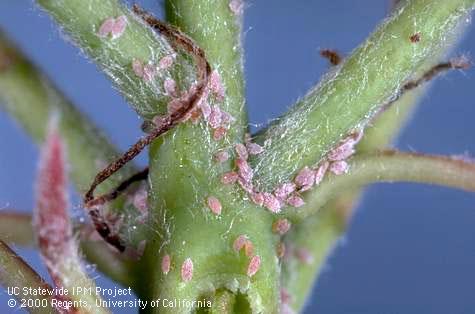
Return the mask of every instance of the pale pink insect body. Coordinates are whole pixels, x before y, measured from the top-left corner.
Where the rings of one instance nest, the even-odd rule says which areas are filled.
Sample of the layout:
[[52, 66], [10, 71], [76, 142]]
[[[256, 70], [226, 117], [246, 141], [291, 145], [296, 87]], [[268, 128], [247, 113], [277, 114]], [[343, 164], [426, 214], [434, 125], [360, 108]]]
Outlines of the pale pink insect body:
[[263, 205], [269, 210], [274, 213], [276, 213], [280, 212], [282, 205], [280, 201], [272, 194], [270, 193], [265, 192], [263, 193], [264, 197], [264, 200]]
[[210, 210], [216, 215], [220, 215], [222, 210], [222, 206], [220, 202], [217, 198], [213, 196], [209, 196], [207, 200], [207, 203]]
[[250, 277], [254, 276], [258, 271], [260, 268], [261, 260], [260, 256], [256, 255], [252, 257], [249, 263], [247, 271], [247, 275]]
[[243, 248], [245, 244], [248, 240], [247, 236], [245, 235], [239, 235], [235, 240], [233, 244], [233, 249], [237, 252], [238, 252]]
[[341, 175], [346, 173], [349, 169], [348, 163], [346, 161], [342, 160], [343, 161], [336, 161], [330, 164], [329, 170], [336, 175]]
[[163, 274], [167, 275], [169, 273], [171, 265], [171, 260], [170, 255], [167, 254], [163, 256], [161, 264], [161, 269]]
[[296, 194], [293, 194], [286, 200], [287, 204], [288, 204], [293, 207], [295, 207], [297, 208], [302, 206], [305, 205], [303, 198]]
[[191, 281], [191, 280], [193, 276], [193, 263], [191, 259], [192, 258], [187, 258], [183, 263], [181, 269], [181, 275], [182, 281], [187, 282]]
[[224, 184], [234, 184], [238, 179], [239, 175], [235, 172], [231, 171], [231, 172], [224, 173], [221, 178], [221, 182]]
[[315, 179], [315, 172], [311, 169], [307, 167], [304, 167], [297, 175], [294, 181], [297, 186], [298, 186], [300, 191], [304, 191], [308, 190], [314, 185]]
[[279, 219], [275, 221], [272, 226], [272, 231], [277, 234], [282, 235], [283, 235], [289, 231], [291, 226], [291, 223], [286, 219]]

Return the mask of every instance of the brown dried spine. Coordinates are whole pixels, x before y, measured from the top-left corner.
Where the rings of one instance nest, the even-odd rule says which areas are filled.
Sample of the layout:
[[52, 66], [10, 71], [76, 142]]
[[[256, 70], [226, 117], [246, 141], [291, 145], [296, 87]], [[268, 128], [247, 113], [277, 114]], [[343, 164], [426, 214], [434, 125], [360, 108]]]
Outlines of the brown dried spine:
[[194, 90], [181, 99], [183, 105], [175, 111], [163, 117], [162, 123], [154, 129], [148, 134], [139, 139], [128, 151], [97, 174], [94, 180], [84, 198], [85, 207], [89, 209], [89, 214], [95, 225], [98, 231], [104, 239], [120, 251], [124, 251], [125, 247], [120, 244], [120, 240], [115, 236], [111, 236], [111, 230], [106, 221], [101, 215], [98, 208], [93, 205], [100, 201], [96, 201], [94, 194], [96, 187], [120, 169], [135, 157], [156, 138], [173, 128], [184, 120], [192, 111], [196, 109], [197, 105], [204, 94], [208, 84], [208, 79], [211, 72], [211, 68], [206, 58], [204, 51], [194, 43], [192, 39], [180, 31], [165, 23], [157, 19], [134, 4], [133, 11], [155, 30], [160, 33], [168, 39], [175, 50], [181, 49], [190, 54], [193, 58], [196, 64], [197, 72], [197, 83]]

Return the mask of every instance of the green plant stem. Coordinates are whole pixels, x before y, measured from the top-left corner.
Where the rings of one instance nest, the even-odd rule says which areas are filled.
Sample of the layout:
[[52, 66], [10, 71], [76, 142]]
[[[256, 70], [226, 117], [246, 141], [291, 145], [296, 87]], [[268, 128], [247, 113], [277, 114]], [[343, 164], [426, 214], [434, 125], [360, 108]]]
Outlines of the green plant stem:
[[[96, 268], [110, 278], [126, 286], [133, 284], [129, 268], [131, 267], [130, 263], [121, 257], [117, 253], [112, 250], [102, 241], [95, 242], [79, 238], [80, 242], [81, 252], [85, 254], [86, 260], [96, 266]], [[31, 214], [8, 211], [2, 211], [0, 214], [0, 239], [10, 244], [35, 248], [37, 247], [32, 226], [32, 219]], [[76, 228], [80, 234], [81, 230], [81, 225]]]
[[[66, 143], [71, 177], [80, 193], [87, 190], [97, 172], [115, 156], [119, 153], [102, 134], [100, 130], [96, 127], [69, 102], [37, 68], [28, 61], [9, 41], [6, 36], [0, 33], [0, 64], [2, 60], [4, 65], [0, 70], [0, 104], [11, 116], [15, 118], [32, 138], [38, 143], [43, 142], [48, 121], [53, 113], [58, 113], [60, 132]], [[109, 191], [125, 178], [135, 172], [133, 165], [128, 165], [123, 170], [99, 187], [99, 192]]]
[[[291, 297], [290, 305], [296, 312], [300, 312], [309, 296], [316, 278], [323, 268], [329, 256], [344, 233], [353, 213], [354, 209], [358, 204], [363, 189], [357, 188], [346, 192], [336, 199], [331, 201], [316, 213], [293, 227], [285, 238], [286, 242], [298, 247], [304, 247], [310, 252], [314, 259], [311, 265], [301, 265], [295, 268], [292, 263], [283, 263], [282, 276], [282, 285]], [[364, 137], [357, 147], [357, 154], [370, 153], [379, 148], [381, 149], [389, 145], [398, 133], [404, 126], [410, 117], [421, 97], [428, 90], [427, 85], [407, 92], [395, 103], [377, 117], [372, 125], [366, 129]], [[442, 61], [456, 45], [467, 25], [463, 25], [459, 32], [455, 32], [455, 36], [449, 39], [448, 51], [441, 52], [441, 56], [427, 62], [414, 77], [419, 77], [436, 63]], [[309, 239], [318, 239], [318, 241], [309, 241]], [[304, 208], [310, 206], [306, 204]]]
[[34, 232], [32, 226], [32, 219], [31, 214], [23, 213], [7, 210], [2, 210], [0, 213], [0, 238], [7, 243], [21, 246], [26, 247], [36, 247], [35, 243]]
[[[444, 51], [448, 40], [471, 11], [475, 0], [438, 1], [434, 0], [414, 0], [403, 4], [333, 73], [326, 76], [320, 84], [295, 105], [291, 111], [279, 119], [259, 135], [260, 140], [267, 143], [265, 152], [257, 157], [253, 162], [258, 185], [264, 190], [272, 190], [275, 185], [282, 182], [290, 181], [298, 170], [305, 166], [310, 166], [322, 160], [327, 152], [332, 148], [344, 137], [354, 130], [364, 128], [381, 107], [394, 97], [401, 87], [425, 62]], [[409, 40], [410, 36], [417, 32], [421, 34], [421, 41], [415, 44]]]
[[36, 295], [23, 293], [23, 289], [52, 289], [33, 269], [6, 244], [0, 240], [0, 284], [5, 288], [20, 288], [20, 293], [17, 297], [20, 303], [22, 299], [31, 300], [32, 302], [39, 301], [47, 302], [47, 307], [32, 307], [27, 310], [31, 313], [57, 313], [51, 306], [51, 301], [52, 297], [47, 295]]
[[[162, 57], [174, 53], [166, 40], [146, 25], [127, 8], [116, 0], [37, 0], [38, 4], [46, 11], [53, 16], [55, 20], [81, 49], [98, 64], [116, 86], [119, 91], [124, 95], [129, 103], [139, 115], [145, 118], [151, 118], [167, 109], [165, 105], [167, 101], [162, 87], [165, 77], [170, 74], [168, 70], [164, 72], [151, 82], [147, 82], [135, 74], [132, 68], [134, 58], [143, 62], [157, 65]], [[104, 39], [97, 35], [99, 28], [106, 19], [115, 18], [126, 15], [128, 23], [125, 31], [119, 38], [113, 39], [109, 36]]]
[[303, 219], [314, 213], [330, 200], [335, 198], [340, 191], [344, 191], [349, 188], [360, 187], [371, 183], [380, 182], [414, 182], [439, 185], [443, 186], [456, 188], [468, 191], [475, 191], [475, 163], [458, 159], [448, 157], [399, 152], [387, 150], [375, 153], [365, 154], [353, 157], [350, 161], [350, 169], [348, 173], [343, 176], [328, 175], [320, 185], [315, 189], [315, 193], [310, 194], [306, 202], [310, 205], [304, 209], [306, 210], [296, 211], [287, 215], [293, 219]]
[[[234, 186], [223, 186], [220, 182], [221, 175], [230, 169], [232, 159], [219, 165], [212, 157], [219, 149], [227, 149], [231, 154], [234, 143], [243, 141], [244, 133], [247, 129], [245, 113], [243, 109], [244, 100], [239, 35], [239, 18], [230, 11], [228, 0], [182, 1], [166, 1], [167, 19], [186, 32], [204, 49], [211, 66], [221, 74], [226, 93], [224, 102], [211, 101], [234, 116], [235, 120], [224, 140], [220, 142], [212, 140], [210, 128], [203, 122], [197, 125], [182, 124], [153, 144], [150, 150], [150, 179], [152, 191], [151, 200], [157, 233], [147, 246], [141, 271], [142, 282], [148, 279], [139, 295], [145, 299], [170, 298], [194, 300], [204, 296], [212, 297], [216, 291], [224, 288], [235, 294], [242, 293], [247, 301], [247, 309], [256, 313], [264, 311], [275, 312], [278, 307], [278, 285], [279, 267], [275, 252], [276, 237], [271, 233], [272, 218], [263, 209], [258, 209], [244, 198], [242, 191]], [[232, 246], [235, 239], [245, 233], [254, 245], [254, 254], [259, 255], [262, 261], [259, 271], [250, 279], [246, 274], [250, 258], [241, 253], [234, 252]], [[184, 283], [180, 276], [180, 268], [186, 258], [191, 258], [194, 266], [193, 280]], [[222, 213], [218, 217], [211, 213], [206, 203], [207, 196], [216, 196], [222, 203]], [[165, 276], [157, 266], [165, 254], [170, 254], [173, 269]], [[149, 309], [156, 312], [178, 311], [174, 309]], [[180, 309], [182, 313], [191, 309]]]

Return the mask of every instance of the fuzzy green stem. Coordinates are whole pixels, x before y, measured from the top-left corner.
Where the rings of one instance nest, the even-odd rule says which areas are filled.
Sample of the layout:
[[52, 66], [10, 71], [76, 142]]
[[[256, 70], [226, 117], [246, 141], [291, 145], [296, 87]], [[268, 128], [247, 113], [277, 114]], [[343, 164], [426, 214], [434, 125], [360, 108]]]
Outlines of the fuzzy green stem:
[[[167, 18], [190, 35], [205, 52], [210, 63], [221, 75], [225, 89], [225, 102], [213, 101], [223, 110], [232, 114], [235, 120], [223, 141], [216, 141], [211, 138], [212, 131], [207, 124], [202, 122], [198, 125], [182, 124], [151, 146], [150, 154], [150, 179], [152, 191], [151, 200], [154, 218], [157, 222], [157, 235], [147, 247], [142, 272], [150, 286], [144, 286], [144, 291], [138, 294], [147, 299], [172, 298], [194, 300], [214, 296], [217, 290], [226, 289], [236, 295], [242, 293], [247, 301], [237, 303], [256, 313], [264, 311], [276, 312], [278, 307], [278, 283], [279, 267], [275, 252], [276, 237], [271, 233], [272, 218], [264, 211], [250, 204], [239, 188], [221, 185], [220, 176], [231, 167], [231, 160], [221, 164], [213, 160], [213, 156], [219, 149], [227, 149], [231, 153], [235, 142], [242, 142], [244, 133], [247, 129], [245, 116], [239, 35], [240, 18], [231, 12], [228, 0], [182, 1], [166, 1]], [[250, 278], [246, 273], [251, 258], [233, 250], [233, 243], [237, 237], [246, 234], [254, 246], [254, 254], [261, 258], [261, 268]], [[187, 257], [193, 261], [194, 268], [192, 281], [184, 282], [179, 271]], [[222, 205], [222, 213], [218, 216], [214, 215], [207, 206], [207, 199], [210, 195], [219, 199]], [[172, 259], [172, 270], [167, 274], [163, 274], [159, 267], [161, 260], [167, 253]], [[147, 310], [165, 312], [178, 310], [162, 308]], [[191, 309], [178, 309], [188, 313]]]
[[[0, 33], [0, 64], [4, 64], [0, 69], [0, 105], [21, 124], [28, 134], [38, 143], [43, 142], [48, 121], [53, 113], [58, 113], [59, 130], [67, 146], [68, 159], [70, 163], [70, 174], [79, 192], [83, 192], [87, 190], [97, 172], [115, 156], [119, 153], [90, 121], [72, 106], [63, 95], [54, 88], [53, 84], [14, 47], [4, 35]], [[108, 191], [136, 170], [130, 165], [102, 185], [98, 190], [103, 192]]]
[[31, 288], [36, 290], [39, 289], [52, 289], [33, 269], [6, 244], [0, 240], [0, 284], [5, 288], [19, 288], [18, 302], [22, 301], [19, 299], [25, 299], [37, 304], [37, 305], [27, 309], [31, 313], [36, 313], [40, 314], [49, 313], [57, 313], [51, 306], [51, 301], [52, 297], [48, 295], [35, 295], [22, 292], [24, 288], [28, 289]]
[[[464, 21], [474, 4], [475, 0], [438, 1], [434, 0], [414, 0], [403, 4], [334, 72], [329, 74], [315, 89], [311, 91], [287, 114], [282, 117], [264, 132], [260, 134], [260, 140], [267, 142], [266, 151], [254, 160], [257, 182], [262, 190], [272, 190], [277, 183], [290, 181], [298, 170], [305, 166], [310, 166], [323, 159], [326, 153], [353, 130], [364, 128], [381, 107], [394, 97], [401, 87], [421, 66], [426, 60], [431, 59], [445, 49], [447, 41], [460, 23]], [[413, 44], [409, 37], [415, 33], [420, 33], [421, 41]]]
[[[37, 0], [38, 4], [50, 14], [80, 48], [99, 65], [138, 114], [145, 118], [151, 118], [160, 112], [164, 112], [167, 99], [164, 94], [163, 83], [165, 77], [170, 75], [168, 70], [160, 73], [154, 80], [147, 82], [133, 71], [132, 62], [136, 59], [146, 63], [157, 65], [162, 57], [174, 53], [166, 40], [157, 34], [117, 0]], [[118, 38], [113, 39], [110, 35], [103, 38], [98, 35], [99, 28], [107, 18], [118, 18], [120, 16], [127, 16], [127, 26], [124, 33]]]
[[[110, 249], [107, 244], [101, 241], [95, 242], [80, 239], [81, 252], [85, 254], [87, 261], [95, 265], [97, 269], [110, 278], [126, 286], [132, 283], [131, 275], [129, 269], [130, 265], [115, 252]], [[25, 247], [32, 247], [36, 248], [36, 246], [32, 224], [32, 219], [31, 214], [7, 211], [0, 212], [0, 239], [8, 243]], [[75, 229], [81, 232], [81, 225]]]
[[[284, 263], [282, 273], [282, 285], [291, 297], [290, 307], [299, 312], [305, 304], [316, 278], [323, 268], [327, 259], [343, 234], [361, 195], [361, 189], [357, 188], [346, 192], [336, 199], [331, 201], [316, 213], [295, 226], [286, 237], [286, 241], [298, 247], [306, 247], [314, 258], [314, 263], [308, 267], [294, 267], [290, 264]], [[405, 94], [387, 110], [377, 117], [371, 127], [366, 128], [364, 137], [357, 147], [357, 154], [368, 153], [386, 147], [393, 139], [409, 119], [414, 108], [427, 89], [427, 86], [422, 86], [415, 90], [409, 91]], [[415, 77], [419, 77], [436, 63], [441, 61], [442, 57], [427, 62], [425, 67], [421, 68]], [[454, 47], [466, 27], [462, 28], [456, 35], [449, 46], [450, 51]], [[320, 239], [309, 243], [307, 239]], [[440, 55], [445, 56], [449, 53], [445, 51]], [[321, 236], [322, 233], [328, 236]]]
[[340, 191], [377, 182], [396, 182], [394, 181], [425, 183], [461, 189], [467, 191], [475, 191], [475, 163], [456, 158], [390, 151], [383, 151], [378, 153], [368, 154], [363, 154], [352, 158], [349, 163], [350, 167], [349, 172], [345, 175], [340, 176], [328, 175], [320, 185], [315, 189], [315, 193], [310, 194], [307, 200], [309, 206], [302, 210], [291, 213], [288, 216], [294, 219], [303, 219], [314, 213], [330, 200], [337, 197]]

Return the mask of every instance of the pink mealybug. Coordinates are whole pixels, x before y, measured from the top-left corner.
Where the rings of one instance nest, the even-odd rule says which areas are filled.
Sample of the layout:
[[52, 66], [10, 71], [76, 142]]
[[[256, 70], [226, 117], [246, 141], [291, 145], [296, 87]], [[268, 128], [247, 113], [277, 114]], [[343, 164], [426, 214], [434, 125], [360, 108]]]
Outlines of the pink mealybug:
[[341, 175], [345, 173], [349, 170], [349, 166], [347, 162], [343, 160], [341, 161], [336, 161], [331, 163], [329, 169], [330, 171], [336, 175]]
[[261, 260], [260, 256], [256, 255], [252, 257], [249, 263], [247, 271], [247, 275], [250, 277], [254, 276], [258, 271], [260, 267], [261, 261]]
[[244, 249], [245, 255], [249, 257], [253, 256], [254, 248], [254, 247], [253, 243], [249, 240], [247, 240], [244, 244]]
[[246, 160], [241, 158], [237, 158], [235, 161], [235, 163], [238, 169], [238, 173], [243, 180], [247, 182], [251, 182], [253, 175], [253, 171], [251, 167], [249, 165]]
[[121, 15], [115, 19], [115, 22], [111, 30], [112, 38], [112, 39], [116, 39], [122, 36], [123, 32], [124, 33], [127, 26], [127, 18], [125, 15]]
[[107, 18], [100, 26], [97, 34], [101, 37], [106, 37], [111, 33], [113, 28], [115, 24], [115, 19], [113, 18]]
[[165, 94], [169, 96], [176, 97], [177, 97], [177, 86], [175, 80], [174, 80], [170, 78], [166, 78], [164, 82], [164, 86]]
[[142, 214], [147, 214], [148, 206], [148, 202], [147, 204], [148, 198], [148, 192], [146, 188], [145, 187], [141, 187], [140, 189], [136, 191], [133, 197], [133, 204], [135, 208], [139, 210]]
[[134, 59], [132, 62], [132, 68], [134, 73], [139, 77], [143, 78], [144, 73], [143, 62], [137, 59]]
[[305, 203], [303, 199], [298, 195], [296, 194], [294, 194], [290, 196], [286, 201], [290, 206], [298, 208], [299, 207], [303, 206]]
[[283, 288], [281, 288], [280, 292], [281, 302], [284, 303], [289, 303], [291, 302], [291, 298], [290, 294], [287, 289]]
[[265, 192], [263, 193], [264, 199], [263, 206], [270, 210], [271, 212], [276, 213], [280, 212], [282, 205], [280, 201], [272, 194], [270, 193]]
[[157, 69], [155, 65], [153, 64], [148, 63], [144, 65], [143, 70], [143, 79], [147, 82], [149, 82], [153, 80], [157, 74]]
[[200, 103], [200, 108], [202, 113], [205, 120], [208, 121], [208, 119], [211, 113], [211, 108], [206, 98], [203, 96], [202, 100]]
[[159, 69], [163, 70], [168, 68], [172, 66], [175, 58], [175, 55], [168, 55], [164, 57], [158, 62]]
[[210, 127], [214, 129], [219, 127], [221, 125], [222, 121], [222, 113], [219, 107], [217, 106], [212, 106], [211, 109], [210, 113], [207, 119], [208, 123], [209, 123]]
[[306, 165], [297, 175], [294, 181], [297, 186], [298, 186], [300, 191], [304, 191], [308, 190], [314, 185], [315, 179], [315, 172], [307, 167]]
[[209, 87], [213, 94], [216, 96], [217, 100], [221, 101], [224, 99], [225, 93], [220, 74], [219, 74], [217, 70], [213, 70], [210, 76], [209, 81]]
[[163, 274], [167, 275], [169, 273], [171, 265], [171, 260], [170, 255], [167, 254], [163, 256], [161, 263], [161, 269]]
[[229, 4], [229, 7], [232, 13], [236, 15], [242, 15], [244, 7], [244, 4], [242, 0], [231, 0]]
[[222, 140], [225, 136], [227, 132], [227, 129], [221, 126], [217, 128], [213, 131], [213, 138], [215, 141], [219, 141]]
[[187, 258], [183, 263], [181, 269], [181, 277], [184, 282], [190, 282], [193, 276], [193, 263], [191, 259], [192, 258]]
[[213, 196], [209, 196], [207, 200], [207, 204], [210, 210], [216, 215], [220, 215], [222, 210], [222, 206], [220, 202], [217, 198]]
[[253, 186], [252, 182], [244, 179], [240, 176], [239, 176], [237, 181], [241, 188], [249, 194], [251, 194], [254, 192], [253, 187]]
[[327, 156], [328, 160], [333, 161], [338, 161], [347, 159], [349, 157], [354, 154], [355, 150], [354, 149], [355, 144], [353, 138], [347, 138], [338, 146], [329, 152]]
[[256, 204], [260, 206], [262, 206], [264, 203], [264, 194], [259, 192], [253, 192], [251, 193], [250, 194], [251, 200]]
[[329, 167], [330, 163], [326, 160], [324, 160], [318, 167], [316, 171], [315, 169], [315, 185], [319, 185], [323, 179]]
[[258, 144], [249, 142], [249, 143], [246, 144], [247, 149], [250, 155], [256, 155], [260, 154], [264, 151], [263, 147]]
[[293, 183], [291, 182], [287, 182], [282, 184], [275, 189], [273, 193], [279, 200], [284, 201], [291, 193], [295, 191], [296, 187], [297, 186]]
[[215, 152], [214, 158], [217, 162], [222, 163], [228, 160], [230, 156], [229, 153], [225, 150], [221, 150], [216, 153]]
[[283, 218], [275, 221], [272, 225], [272, 231], [277, 234], [282, 235], [283, 235], [288, 232], [291, 226], [291, 225], [290, 221], [284, 218]]
[[233, 243], [233, 247], [234, 251], [238, 252], [243, 248], [245, 244], [248, 240], [247, 236], [245, 235], [239, 235], [235, 240]]
[[313, 263], [314, 259], [309, 250], [305, 248], [298, 248], [295, 252], [295, 254], [298, 260], [303, 263], [308, 265]]
[[236, 182], [239, 176], [238, 175], [236, 172], [230, 171], [232, 172], [227, 172], [223, 174], [221, 178], [221, 182], [224, 184], [232, 184]]
[[243, 159], [246, 160], [248, 159], [248, 153], [247, 148], [241, 143], [239, 143], [235, 145], [235, 150], [237, 154], [238, 157]]

